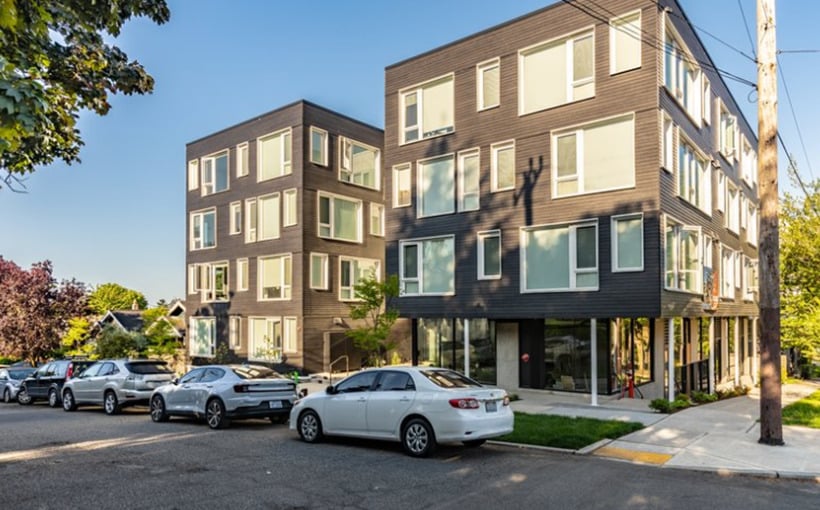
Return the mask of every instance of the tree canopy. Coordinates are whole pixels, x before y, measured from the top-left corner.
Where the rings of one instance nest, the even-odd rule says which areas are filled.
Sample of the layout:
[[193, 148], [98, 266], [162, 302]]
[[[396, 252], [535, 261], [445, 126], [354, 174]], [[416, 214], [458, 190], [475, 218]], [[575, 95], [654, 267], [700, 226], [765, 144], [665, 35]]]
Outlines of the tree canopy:
[[53, 275], [52, 263], [48, 261], [33, 264], [30, 270], [24, 270], [15, 264], [0, 257], [0, 355], [24, 359], [34, 364], [41, 362], [53, 352], [59, 349], [61, 336], [68, 330], [70, 319], [84, 315], [86, 311], [85, 286], [73, 280], [57, 283]]
[[126, 310], [131, 309], [135, 300], [140, 310], [146, 309], [148, 304], [147, 300], [143, 294], [135, 290], [129, 289], [116, 283], [106, 283], [96, 287], [90, 294], [88, 300], [88, 304], [91, 311], [96, 314], [101, 315], [105, 313], [109, 310]]
[[382, 282], [377, 279], [373, 273], [357, 281], [354, 287], [354, 295], [359, 301], [350, 304], [350, 319], [361, 321], [361, 326], [350, 329], [346, 333], [353, 341], [356, 347], [368, 353], [374, 365], [381, 365], [382, 355], [396, 347], [396, 343], [389, 340], [390, 330], [398, 318], [399, 314], [398, 310], [392, 307], [391, 301], [398, 295], [399, 284], [396, 276], [392, 275]]
[[80, 108], [104, 115], [110, 110], [108, 93], [143, 94], [153, 91], [154, 81], [139, 62], [130, 60], [126, 53], [105, 41], [118, 36], [124, 23], [134, 17], [146, 17], [159, 25], [168, 21], [170, 12], [165, 0], [0, 0], [0, 170], [6, 171], [2, 182], [13, 188], [26, 173], [34, 172], [35, 166], [48, 164], [59, 158], [69, 164], [79, 161], [79, 151], [83, 142], [76, 126]]

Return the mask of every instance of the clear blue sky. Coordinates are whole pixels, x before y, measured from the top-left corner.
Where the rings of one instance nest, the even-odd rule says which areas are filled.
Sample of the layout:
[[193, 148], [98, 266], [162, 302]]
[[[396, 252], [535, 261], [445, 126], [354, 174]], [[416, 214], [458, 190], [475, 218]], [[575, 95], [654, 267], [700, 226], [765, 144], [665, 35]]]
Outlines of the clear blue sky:
[[[79, 125], [86, 144], [81, 153], [82, 163], [70, 167], [60, 162], [39, 170], [29, 178], [27, 195], [0, 190], [0, 255], [24, 267], [46, 258], [53, 261], [57, 278], [75, 278], [90, 285], [113, 282], [144, 292], [150, 303], [185, 296], [185, 143], [298, 99], [304, 98], [372, 124], [383, 127], [385, 66], [548, 5], [550, 0], [420, 0], [409, 5], [385, 0], [316, 0], [308, 2], [253, 0], [170, 0], [171, 21], [161, 27], [144, 20], [129, 21], [116, 43], [132, 58], [142, 62], [157, 82], [152, 96], [114, 96], [111, 111], [105, 118], [84, 113]], [[814, 171], [820, 174], [820, 103], [816, 98], [816, 85], [820, 80], [820, 53], [783, 54], [780, 59]], [[681, 0], [682, 5], [693, 24], [748, 54], [752, 52], [737, 0]], [[777, 6], [778, 47], [785, 50], [820, 49], [820, 1], [780, 0]], [[700, 36], [718, 67], [751, 81], [757, 81], [754, 64], [701, 31]], [[780, 81], [780, 129], [805, 178], [812, 178]], [[756, 127], [756, 104], [748, 100], [750, 87], [728, 81], [751, 124]], [[740, 0], [755, 39], [756, 0]], [[781, 189], [791, 189], [781, 162]]]

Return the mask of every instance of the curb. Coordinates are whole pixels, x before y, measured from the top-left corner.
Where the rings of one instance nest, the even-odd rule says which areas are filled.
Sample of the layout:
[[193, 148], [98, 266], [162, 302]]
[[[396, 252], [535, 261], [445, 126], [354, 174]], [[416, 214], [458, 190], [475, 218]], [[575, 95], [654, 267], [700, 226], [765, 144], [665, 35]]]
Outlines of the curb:
[[549, 452], [567, 454], [576, 454], [577, 450], [554, 447], [535, 445], [520, 443], [514, 443], [502, 441], [488, 440], [486, 443], [513, 449], [524, 449]]
[[580, 449], [576, 451], [577, 454], [582, 455], [588, 455], [601, 448], [613, 442], [613, 439], [605, 438], [585, 447]]

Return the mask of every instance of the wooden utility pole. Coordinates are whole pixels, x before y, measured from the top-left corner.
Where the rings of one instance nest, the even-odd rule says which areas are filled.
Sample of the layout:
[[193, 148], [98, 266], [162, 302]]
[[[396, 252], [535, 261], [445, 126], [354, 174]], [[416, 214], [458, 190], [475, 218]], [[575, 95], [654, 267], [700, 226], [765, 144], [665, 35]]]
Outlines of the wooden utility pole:
[[760, 236], [759, 253], [760, 267], [759, 290], [760, 326], [760, 434], [759, 443], [771, 445], [783, 445], [782, 418], [780, 316], [780, 285], [778, 211], [777, 114], [777, 90], [775, 0], [757, 0], [758, 63], [758, 165], [760, 208]]

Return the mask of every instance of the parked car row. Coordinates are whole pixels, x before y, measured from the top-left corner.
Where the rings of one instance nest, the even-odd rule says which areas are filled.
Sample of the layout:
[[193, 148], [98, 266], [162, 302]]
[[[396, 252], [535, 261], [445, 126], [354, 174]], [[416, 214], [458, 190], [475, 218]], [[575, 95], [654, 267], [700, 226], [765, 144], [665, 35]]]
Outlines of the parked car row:
[[514, 420], [507, 393], [501, 389], [485, 386], [453, 370], [429, 367], [391, 367], [362, 370], [320, 392], [298, 398], [296, 383], [266, 367], [250, 365], [214, 365], [195, 367], [180, 378], [176, 378], [163, 360], [55, 360], [36, 369], [0, 369], [0, 384], [4, 384], [4, 401], [9, 402], [16, 396], [20, 405], [29, 405], [36, 400], [46, 400], [51, 408], [61, 404], [64, 411], [71, 412], [85, 405], [101, 406], [106, 414], [114, 415], [126, 406], [148, 405], [152, 422], [164, 422], [174, 415], [203, 419], [213, 429], [226, 428], [233, 419], [266, 418], [273, 423], [289, 423], [305, 443], [317, 443], [325, 436], [348, 436], [400, 442], [406, 453], [415, 457], [429, 456], [440, 442], [460, 442], [469, 447], [480, 446], [488, 439], [512, 432]]

